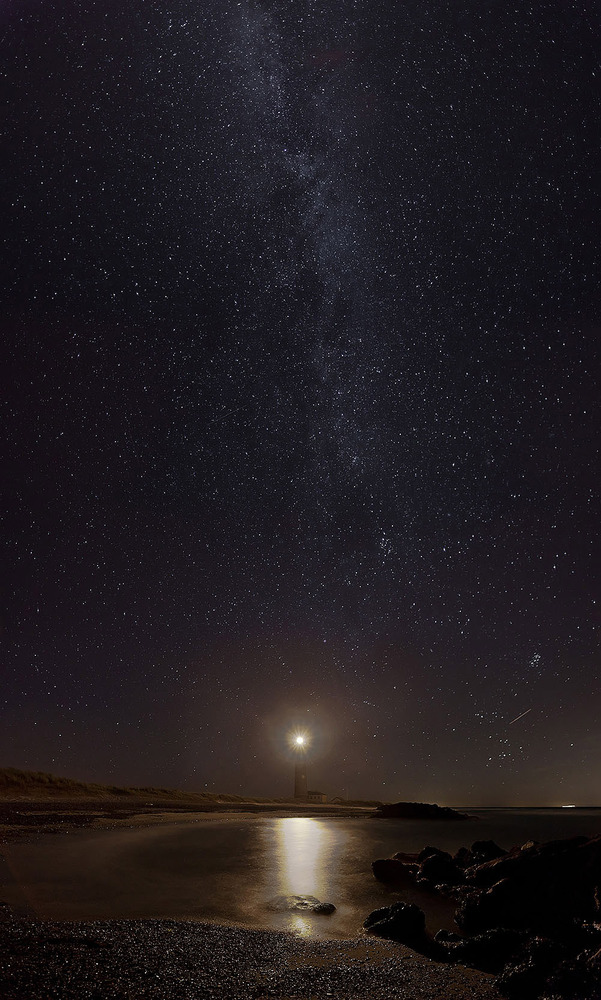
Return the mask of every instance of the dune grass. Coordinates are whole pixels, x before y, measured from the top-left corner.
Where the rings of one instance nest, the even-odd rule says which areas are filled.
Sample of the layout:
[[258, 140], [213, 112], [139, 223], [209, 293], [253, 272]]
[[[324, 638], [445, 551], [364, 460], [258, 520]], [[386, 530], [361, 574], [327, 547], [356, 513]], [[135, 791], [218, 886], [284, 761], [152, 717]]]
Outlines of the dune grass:
[[[272, 805], [290, 805], [291, 798], [270, 798], [223, 793], [182, 791], [178, 789], [150, 786], [123, 786], [86, 782], [58, 776], [48, 772], [23, 770], [11, 767], [0, 768], [0, 800], [36, 800], [67, 799], [112, 800], [158, 806], [164, 804], [201, 805], [246, 803]], [[342, 806], [375, 808], [380, 805], [380, 801], [349, 800], [338, 804]]]
[[[32, 797], [51, 798], [57, 797], [90, 798], [155, 799], [188, 802], [238, 802], [249, 801], [242, 796], [226, 793], [188, 792], [169, 788], [152, 786], [132, 787], [86, 782], [58, 776], [47, 772], [22, 770], [15, 768], [0, 768], [0, 797], [7, 798]], [[252, 799], [258, 802], [270, 802], [275, 800], [263, 799]]]

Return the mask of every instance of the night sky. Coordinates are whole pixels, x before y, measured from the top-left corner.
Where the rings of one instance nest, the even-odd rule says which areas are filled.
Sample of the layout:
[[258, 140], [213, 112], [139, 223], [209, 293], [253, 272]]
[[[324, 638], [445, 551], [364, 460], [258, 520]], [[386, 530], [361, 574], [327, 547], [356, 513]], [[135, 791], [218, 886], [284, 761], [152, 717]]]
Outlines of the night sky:
[[6, 451], [2, 479], [4, 552], [0, 731], [0, 764], [101, 781], [276, 796], [293, 792], [289, 729], [312, 733], [308, 783], [330, 795], [457, 804], [601, 804], [599, 393], [601, 186], [601, 3], [338, 0], [226, 0], [3, 0], [0, 6], [3, 255], [0, 276]]

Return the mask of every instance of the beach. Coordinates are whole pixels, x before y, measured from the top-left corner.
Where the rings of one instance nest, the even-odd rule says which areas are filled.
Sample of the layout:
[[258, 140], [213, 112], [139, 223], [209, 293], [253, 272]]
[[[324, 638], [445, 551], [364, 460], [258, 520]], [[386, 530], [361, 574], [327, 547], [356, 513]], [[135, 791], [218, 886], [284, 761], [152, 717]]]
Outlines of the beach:
[[0, 797], [0, 845], [10, 840], [81, 829], [97, 830], [125, 828], [176, 823], [195, 823], [220, 814], [325, 817], [370, 816], [374, 811], [372, 807], [330, 805], [332, 804], [267, 803], [251, 801], [230, 803], [226, 801], [203, 802], [169, 799], [150, 801], [128, 800], [123, 798], [49, 797], [45, 799], [25, 797], [13, 801]]
[[281, 1000], [325, 1000], [329, 998], [396, 1000], [497, 1000], [499, 995], [492, 985], [492, 977], [458, 966], [447, 966], [427, 960], [404, 946], [367, 937], [346, 941], [312, 941], [284, 933], [250, 930], [238, 927], [183, 921], [156, 921], [53, 922], [6, 918], [0, 921], [0, 996], [5, 1000], [140, 1000], [199, 1000], [204, 997], [231, 1000], [270, 998]]
[[[474, 1000], [496, 1000], [499, 996], [489, 975], [459, 966], [436, 963], [400, 944], [360, 934], [347, 939], [327, 940], [285, 932], [200, 920], [147, 919], [60, 920], [40, 919], [18, 906], [0, 908], [0, 997], [4, 1000], [80, 1000], [144, 1000], [151, 997], [166, 1000], [191, 1000], [199, 998], [316, 998], [399, 998], [433, 1000], [456, 997]], [[187, 825], [207, 821], [206, 813], [146, 804], [143, 808], [104, 802], [23, 802], [2, 804], [0, 854], [21, 842], [31, 845], [48, 843], [75, 844], [91, 829], [100, 832], [125, 828], [140, 829], [163, 824]], [[8, 895], [6, 880], [0, 887], [0, 902]], [[324, 815], [323, 810], [310, 809], [308, 815]], [[277, 814], [287, 815], [280, 805]], [[270, 809], [259, 805], [261, 814]]]

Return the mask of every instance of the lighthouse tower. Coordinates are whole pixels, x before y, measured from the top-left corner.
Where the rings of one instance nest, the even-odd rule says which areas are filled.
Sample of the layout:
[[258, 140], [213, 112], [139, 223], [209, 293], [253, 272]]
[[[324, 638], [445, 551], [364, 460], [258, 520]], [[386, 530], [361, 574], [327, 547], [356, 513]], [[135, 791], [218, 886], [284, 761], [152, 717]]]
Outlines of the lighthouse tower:
[[304, 759], [296, 761], [295, 766], [294, 799], [298, 800], [306, 801], [308, 796], [307, 789], [307, 776], [306, 761]]
[[295, 768], [295, 781], [294, 796], [295, 800], [304, 801], [308, 800], [306, 758], [308, 745], [306, 734], [297, 733], [292, 738], [292, 745], [296, 755]]

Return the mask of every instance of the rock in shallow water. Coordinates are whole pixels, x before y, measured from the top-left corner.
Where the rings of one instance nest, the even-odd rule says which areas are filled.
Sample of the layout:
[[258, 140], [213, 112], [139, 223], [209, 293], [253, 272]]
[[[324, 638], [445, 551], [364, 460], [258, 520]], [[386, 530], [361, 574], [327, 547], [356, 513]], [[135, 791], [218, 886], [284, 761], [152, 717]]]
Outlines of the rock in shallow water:
[[420, 819], [461, 820], [469, 820], [469, 815], [455, 811], [449, 807], [441, 807], [435, 804], [412, 802], [400, 802], [394, 803], [380, 804], [377, 808], [377, 812], [373, 814], [373, 818], [397, 818]]
[[415, 864], [408, 864], [395, 858], [390, 859], [378, 859], [372, 862], [372, 870], [375, 878], [386, 883], [393, 884], [400, 887], [406, 887], [414, 884], [416, 875], [420, 868]]
[[423, 911], [413, 903], [407, 903], [400, 901], [386, 907], [382, 907], [370, 913], [364, 922], [364, 927], [374, 934], [408, 944], [416, 944], [421, 945], [425, 940], [425, 916]]
[[280, 895], [269, 901], [267, 905], [268, 909], [278, 912], [296, 912], [311, 913], [323, 915], [328, 915], [336, 911], [335, 904], [322, 902], [315, 897], [308, 895]]
[[[403, 889], [406, 881], [418, 887], [436, 888], [437, 893], [460, 901], [454, 917], [465, 937], [441, 930], [432, 941], [424, 931], [419, 909], [400, 902], [373, 912], [363, 924], [370, 932], [397, 940], [432, 958], [465, 964], [498, 976], [495, 986], [511, 1000], [601, 1000], [601, 836], [581, 836], [542, 844], [532, 841], [505, 852], [492, 841], [479, 841], [457, 852], [454, 858], [439, 849], [427, 847], [417, 855], [398, 855], [392, 859], [381, 859], [373, 864], [374, 875]], [[444, 885], [433, 881], [445, 876]]]

